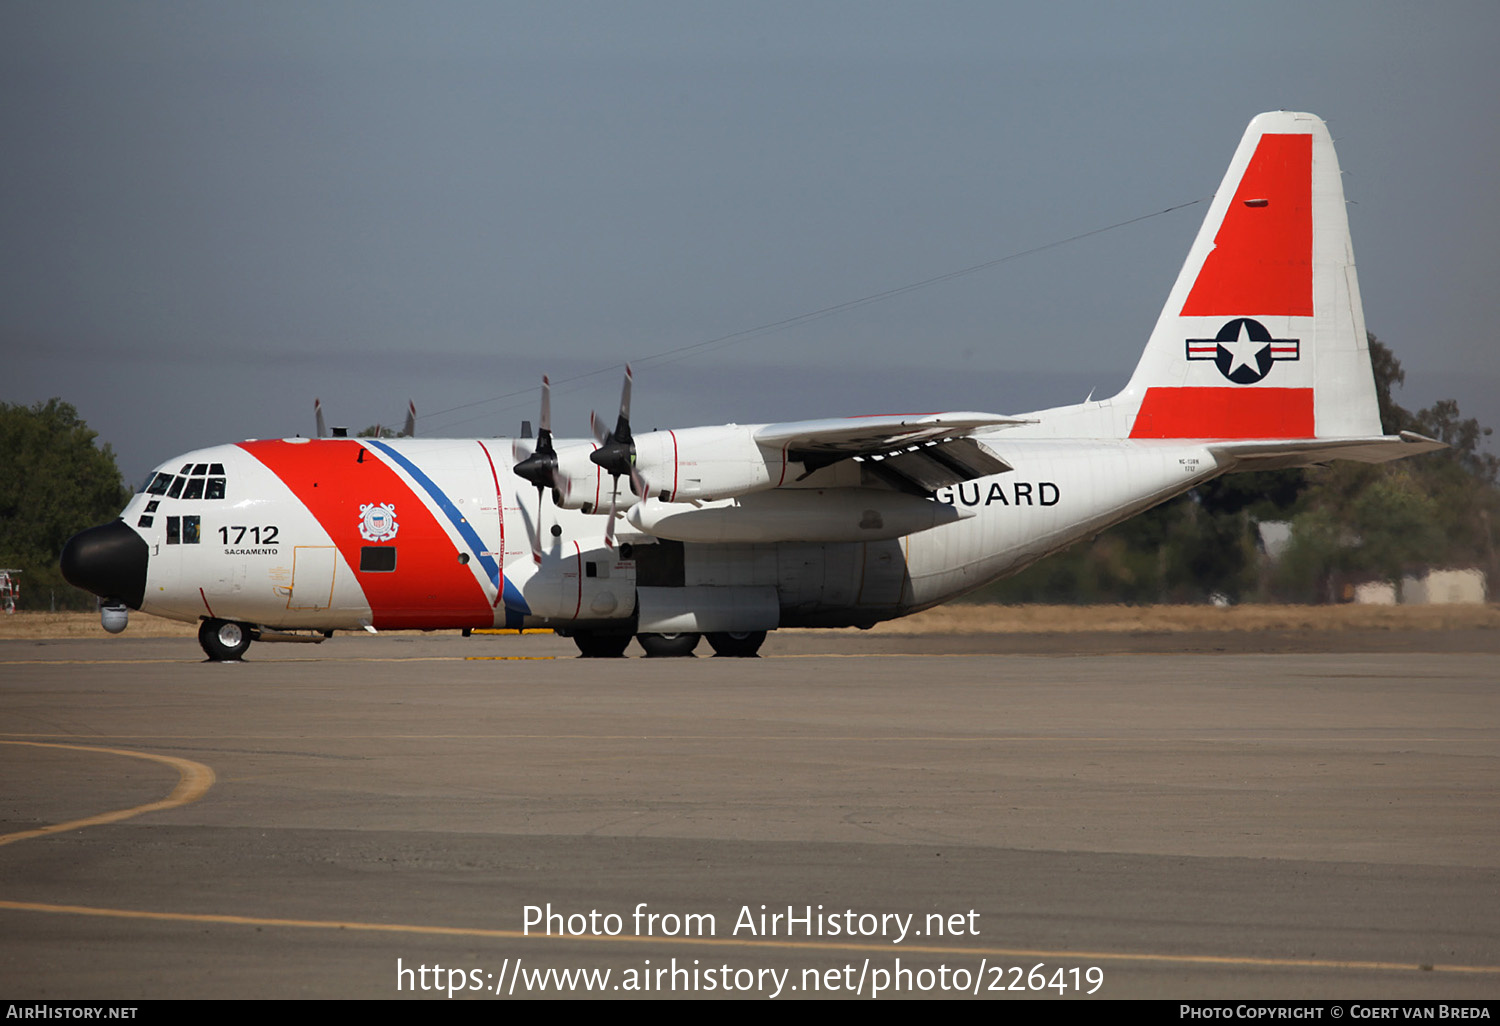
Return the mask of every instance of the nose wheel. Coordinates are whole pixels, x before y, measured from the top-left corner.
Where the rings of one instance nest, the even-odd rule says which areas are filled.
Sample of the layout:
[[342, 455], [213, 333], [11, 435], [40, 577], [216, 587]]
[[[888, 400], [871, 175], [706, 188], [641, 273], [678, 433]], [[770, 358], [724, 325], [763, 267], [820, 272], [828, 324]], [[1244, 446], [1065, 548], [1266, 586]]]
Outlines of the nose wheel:
[[201, 646], [211, 661], [221, 662], [240, 661], [253, 639], [252, 629], [247, 625], [239, 622], [211, 619], [206, 619], [200, 626], [198, 637]]

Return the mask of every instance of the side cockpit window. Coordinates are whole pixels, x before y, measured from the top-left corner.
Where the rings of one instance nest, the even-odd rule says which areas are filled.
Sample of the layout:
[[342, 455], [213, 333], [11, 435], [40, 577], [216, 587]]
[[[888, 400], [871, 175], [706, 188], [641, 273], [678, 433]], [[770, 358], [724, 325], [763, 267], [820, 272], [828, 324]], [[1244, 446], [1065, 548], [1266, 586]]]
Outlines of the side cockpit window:
[[166, 493], [172, 481], [172, 474], [161, 472], [157, 472], [146, 489], [147, 493], [153, 495], [162, 495]]
[[189, 516], [170, 516], [166, 518], [166, 544], [171, 545], [183, 544], [187, 545], [200, 543], [201, 530], [201, 517], [196, 515]]

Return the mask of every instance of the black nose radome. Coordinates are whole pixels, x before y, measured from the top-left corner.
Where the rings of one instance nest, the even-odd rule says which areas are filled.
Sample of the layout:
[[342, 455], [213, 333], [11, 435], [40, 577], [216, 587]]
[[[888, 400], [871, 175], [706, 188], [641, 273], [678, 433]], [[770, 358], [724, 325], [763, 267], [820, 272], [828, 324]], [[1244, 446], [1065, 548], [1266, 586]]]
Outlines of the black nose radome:
[[119, 599], [132, 608], [139, 609], [143, 601], [149, 552], [147, 543], [121, 520], [87, 529], [73, 536], [64, 546], [60, 562], [62, 574], [71, 584], [100, 596]]

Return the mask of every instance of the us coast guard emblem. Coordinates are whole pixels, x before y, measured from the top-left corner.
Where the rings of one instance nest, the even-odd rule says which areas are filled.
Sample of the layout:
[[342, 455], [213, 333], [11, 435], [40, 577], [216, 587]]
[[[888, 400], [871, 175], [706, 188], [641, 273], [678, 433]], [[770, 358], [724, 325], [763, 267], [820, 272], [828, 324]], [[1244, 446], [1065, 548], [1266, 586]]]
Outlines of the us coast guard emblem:
[[360, 510], [361, 520], [359, 530], [361, 535], [365, 540], [374, 542], [394, 539], [398, 530], [393, 504], [372, 504], [361, 504]]

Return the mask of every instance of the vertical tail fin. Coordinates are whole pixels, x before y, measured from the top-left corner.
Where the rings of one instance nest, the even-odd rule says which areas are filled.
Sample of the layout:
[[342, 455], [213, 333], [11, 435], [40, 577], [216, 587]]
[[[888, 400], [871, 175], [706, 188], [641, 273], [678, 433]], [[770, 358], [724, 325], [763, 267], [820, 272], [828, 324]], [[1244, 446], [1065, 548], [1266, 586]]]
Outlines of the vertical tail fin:
[[1128, 386], [1110, 402], [1136, 438], [1278, 439], [1368, 436], [1380, 434], [1379, 417], [1338, 165], [1329, 133], [1321, 119], [1307, 113], [1275, 112], [1259, 115], [1249, 124]]

